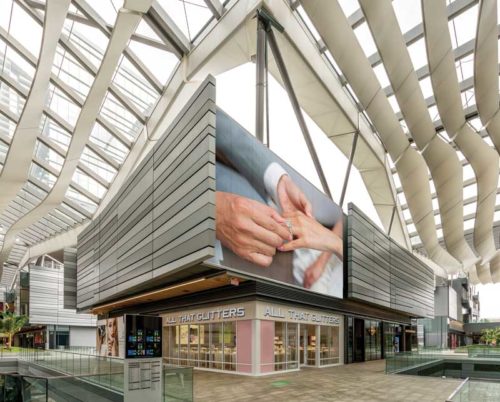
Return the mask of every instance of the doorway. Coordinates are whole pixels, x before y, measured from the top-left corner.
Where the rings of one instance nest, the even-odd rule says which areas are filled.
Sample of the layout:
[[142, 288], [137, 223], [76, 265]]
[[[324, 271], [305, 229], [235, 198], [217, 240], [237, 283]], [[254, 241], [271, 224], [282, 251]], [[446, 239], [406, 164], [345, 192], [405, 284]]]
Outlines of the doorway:
[[355, 318], [354, 323], [354, 338], [353, 347], [354, 351], [353, 356], [353, 362], [365, 362], [365, 347], [364, 328], [365, 324], [363, 319]]
[[316, 366], [316, 325], [300, 325], [300, 346], [299, 350], [300, 354], [300, 366]]

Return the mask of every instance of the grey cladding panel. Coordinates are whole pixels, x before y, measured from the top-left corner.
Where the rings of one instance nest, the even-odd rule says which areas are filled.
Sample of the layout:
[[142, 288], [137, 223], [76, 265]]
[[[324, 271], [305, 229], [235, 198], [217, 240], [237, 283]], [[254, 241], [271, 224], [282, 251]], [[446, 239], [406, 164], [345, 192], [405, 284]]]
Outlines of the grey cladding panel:
[[65, 248], [64, 251], [63, 261], [64, 267], [64, 290], [63, 307], [66, 309], [76, 309], [76, 291], [77, 275], [76, 270], [77, 256], [77, 252], [76, 248]]
[[90, 314], [78, 314], [74, 308], [66, 308], [65, 304], [66, 296], [66, 273], [65, 268], [49, 268], [37, 266], [30, 267], [29, 283], [29, 322], [33, 325], [42, 324], [64, 325], [79, 326], [95, 326], [96, 321], [96, 317]]
[[407, 313], [415, 317], [433, 317], [434, 311], [434, 276], [432, 270], [407, 250], [402, 248], [385, 234], [358, 209], [353, 204], [349, 204], [347, 227], [347, 291], [348, 297], [365, 301]]
[[123, 185], [120, 191], [87, 229], [78, 237], [77, 292], [77, 308], [86, 310], [96, 304], [123, 296], [136, 290], [157, 287], [163, 278], [169, 274], [212, 257], [214, 253], [215, 235], [215, 80], [210, 77], [201, 86], [153, 148]]

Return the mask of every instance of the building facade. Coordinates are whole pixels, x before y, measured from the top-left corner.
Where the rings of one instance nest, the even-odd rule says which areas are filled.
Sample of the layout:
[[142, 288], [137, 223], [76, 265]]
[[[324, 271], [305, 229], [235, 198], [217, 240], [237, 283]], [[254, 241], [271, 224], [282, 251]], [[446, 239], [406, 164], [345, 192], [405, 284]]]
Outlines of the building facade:
[[[95, 315], [77, 313], [76, 309], [65, 307], [65, 295], [64, 264], [49, 256], [43, 256], [34, 264], [29, 264], [16, 278], [13, 290], [16, 296], [15, 310], [16, 314], [26, 315], [29, 319], [28, 323], [16, 337], [15, 342], [17, 346], [32, 348], [47, 348], [54, 349], [59, 348], [82, 347], [90, 348], [95, 347], [96, 337], [95, 333], [96, 319]], [[72, 251], [73, 257], [76, 258], [76, 254]]]
[[453, 349], [473, 343], [472, 337], [467, 334], [465, 330], [465, 324], [477, 323], [479, 319], [480, 308], [479, 305], [479, 296], [476, 291], [475, 286], [470, 283], [467, 278], [456, 278], [448, 280], [441, 278], [437, 278], [437, 285], [435, 291], [435, 317], [432, 319], [419, 319], [420, 337], [422, 340], [422, 346], [427, 347], [443, 349]]
[[[347, 217], [341, 209], [287, 164], [262, 145], [226, 114], [215, 106], [215, 82], [209, 78], [186, 105], [176, 120], [124, 184], [112, 201], [79, 236], [77, 248], [76, 301], [78, 310], [98, 314], [100, 319], [122, 316], [126, 314], [151, 314], [163, 317], [163, 358], [167, 363], [193, 366], [199, 369], [225, 371], [246, 375], [261, 375], [299, 369], [303, 366], [320, 367], [382, 358], [389, 354], [416, 347], [416, 327], [412, 319], [419, 317], [432, 317], [434, 306], [434, 272], [420, 259], [391, 239], [354, 205], [349, 204]], [[305, 248], [292, 253], [278, 252], [268, 266], [260, 266], [241, 256], [231, 240], [219, 232], [229, 218], [229, 227], [249, 215], [224, 216], [226, 210], [220, 207], [222, 197], [247, 197], [239, 205], [252, 205], [251, 216], [273, 204], [272, 176], [283, 170], [311, 201], [317, 232], [323, 235], [317, 239], [333, 247], [318, 277], [305, 286], [308, 269], [317, 264], [323, 253]]]

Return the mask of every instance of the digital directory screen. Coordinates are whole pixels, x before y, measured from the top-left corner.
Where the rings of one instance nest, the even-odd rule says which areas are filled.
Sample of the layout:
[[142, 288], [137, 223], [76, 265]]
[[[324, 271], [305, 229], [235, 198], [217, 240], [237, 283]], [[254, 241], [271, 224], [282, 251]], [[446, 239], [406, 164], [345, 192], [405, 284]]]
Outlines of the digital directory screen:
[[125, 358], [131, 359], [136, 358], [153, 358], [162, 357], [162, 317], [135, 315], [126, 315], [125, 325], [126, 329], [126, 351]]

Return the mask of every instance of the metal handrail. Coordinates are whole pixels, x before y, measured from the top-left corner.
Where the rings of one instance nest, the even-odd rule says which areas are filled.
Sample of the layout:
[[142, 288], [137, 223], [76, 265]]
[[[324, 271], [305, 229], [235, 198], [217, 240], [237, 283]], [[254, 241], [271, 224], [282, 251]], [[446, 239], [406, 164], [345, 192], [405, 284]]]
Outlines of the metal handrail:
[[454, 402], [453, 399], [462, 389], [466, 384], [468, 384], [470, 378], [468, 376], [447, 399], [446, 402]]

